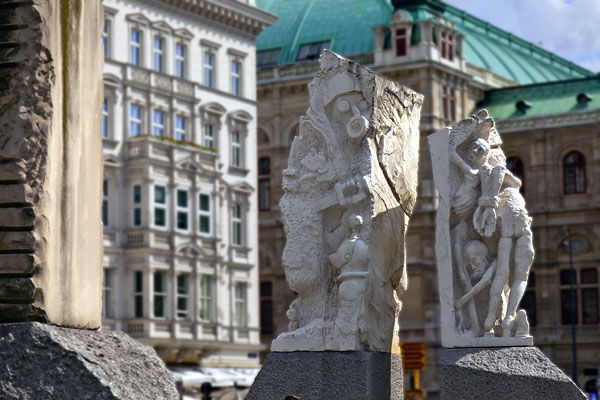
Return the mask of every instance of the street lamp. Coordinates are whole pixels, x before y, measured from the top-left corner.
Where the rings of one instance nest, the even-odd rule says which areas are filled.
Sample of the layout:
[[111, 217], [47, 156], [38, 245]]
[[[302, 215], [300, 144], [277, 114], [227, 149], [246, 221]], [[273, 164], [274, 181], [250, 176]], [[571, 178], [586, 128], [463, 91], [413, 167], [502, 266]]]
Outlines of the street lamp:
[[560, 243], [560, 248], [568, 248], [569, 253], [570, 271], [570, 291], [571, 313], [572, 349], [573, 368], [572, 369], [572, 378], [575, 384], [578, 385], [577, 372], [577, 359], [576, 336], [576, 320], [577, 316], [574, 281], [575, 283], [575, 273], [573, 263], [571, 235], [568, 226], [563, 227], [563, 229], [566, 233], [567, 238]]

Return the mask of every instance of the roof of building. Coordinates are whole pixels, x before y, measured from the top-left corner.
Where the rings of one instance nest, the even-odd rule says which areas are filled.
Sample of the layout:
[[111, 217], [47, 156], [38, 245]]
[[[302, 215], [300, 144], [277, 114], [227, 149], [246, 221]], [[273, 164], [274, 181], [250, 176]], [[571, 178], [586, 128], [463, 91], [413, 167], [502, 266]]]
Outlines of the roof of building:
[[375, 40], [372, 28], [376, 26], [388, 26], [395, 7], [407, 10], [414, 21], [429, 19], [441, 15], [455, 24], [459, 32], [465, 35], [463, 50], [464, 57], [470, 63], [486, 69], [506, 78], [522, 84], [536, 83], [592, 76], [593, 73], [531, 43], [517, 37], [463, 11], [438, 0], [256, 0], [257, 6], [280, 17], [276, 23], [261, 33], [257, 39], [257, 51], [281, 48], [278, 64], [282, 65], [295, 62], [301, 45], [305, 44], [328, 41], [330, 50], [345, 56], [374, 52]]
[[600, 74], [592, 77], [537, 84], [526, 85], [499, 89], [488, 90], [484, 99], [478, 103], [477, 108], [486, 108], [492, 117], [499, 121], [513, 119], [519, 119], [579, 112], [584, 112], [600, 110]]

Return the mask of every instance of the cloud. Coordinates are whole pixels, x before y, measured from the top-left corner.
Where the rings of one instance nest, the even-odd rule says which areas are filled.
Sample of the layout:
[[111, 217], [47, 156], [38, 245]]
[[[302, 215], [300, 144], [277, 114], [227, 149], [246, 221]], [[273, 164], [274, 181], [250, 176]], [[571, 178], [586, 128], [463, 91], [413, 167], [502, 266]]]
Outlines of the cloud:
[[505, 0], [499, 1], [483, 0], [444, 0], [448, 3], [514, 34], [562, 57], [595, 71], [600, 71], [600, 38], [598, 25], [600, 20], [600, 1], [596, 0]]

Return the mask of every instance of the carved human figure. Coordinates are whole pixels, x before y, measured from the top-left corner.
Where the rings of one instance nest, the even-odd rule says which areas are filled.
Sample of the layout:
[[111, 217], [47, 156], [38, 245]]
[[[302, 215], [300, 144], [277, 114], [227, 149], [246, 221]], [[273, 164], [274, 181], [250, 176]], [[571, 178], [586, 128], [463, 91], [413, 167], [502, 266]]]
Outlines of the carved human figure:
[[[455, 345], [481, 345], [494, 343], [479, 340], [483, 338], [520, 337], [526, 340], [505, 341], [501, 343], [531, 344], [525, 310], [516, 310], [526, 288], [526, 282], [534, 254], [532, 242], [531, 221], [519, 190], [521, 183], [506, 167], [506, 159], [500, 147], [501, 139], [487, 111], [482, 111], [452, 126], [430, 136], [435, 182], [442, 199], [438, 213], [437, 241], [438, 266], [445, 265], [452, 279], [451, 288], [440, 281], [440, 296], [447, 299], [453, 320], [442, 318], [445, 331], [451, 323], [454, 337], [443, 334], [443, 342]], [[447, 246], [451, 251], [450, 264], [441, 261], [448, 250], [442, 247], [447, 239]], [[441, 270], [439, 279], [444, 279], [446, 272]]]
[[368, 274], [368, 247], [364, 241], [359, 238], [358, 231], [363, 222], [362, 217], [353, 213], [348, 219], [348, 223], [352, 231], [351, 236], [343, 241], [335, 253], [331, 254], [328, 258], [337, 273], [338, 293], [338, 304], [336, 317], [334, 323], [332, 337], [348, 340], [356, 340], [358, 331], [358, 318], [362, 303], [365, 289], [365, 280]]
[[310, 107], [300, 121], [299, 134], [293, 140], [287, 167], [283, 172], [283, 195], [280, 201], [283, 223], [287, 238], [282, 261], [288, 284], [298, 295], [288, 310], [290, 332], [281, 333], [272, 343], [272, 351], [368, 350], [391, 352], [397, 335], [400, 306], [399, 295], [407, 285], [404, 251], [404, 234], [416, 197], [419, 113], [422, 102], [421, 96], [347, 60], [325, 51], [321, 59], [321, 69], [309, 86]]

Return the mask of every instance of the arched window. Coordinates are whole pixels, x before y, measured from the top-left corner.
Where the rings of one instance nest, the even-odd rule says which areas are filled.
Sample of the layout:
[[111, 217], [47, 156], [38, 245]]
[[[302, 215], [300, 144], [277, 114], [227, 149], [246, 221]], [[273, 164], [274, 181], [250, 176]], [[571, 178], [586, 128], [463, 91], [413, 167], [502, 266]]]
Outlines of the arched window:
[[519, 157], [511, 156], [513, 157], [508, 157], [506, 164], [507, 168], [513, 175], [521, 180], [522, 184], [520, 190], [521, 194], [525, 192], [525, 182], [524, 165], [522, 161]]
[[585, 159], [584, 155], [577, 151], [571, 151], [563, 158], [563, 168], [564, 190], [564, 194], [585, 193], [586, 189], [586, 182]]

